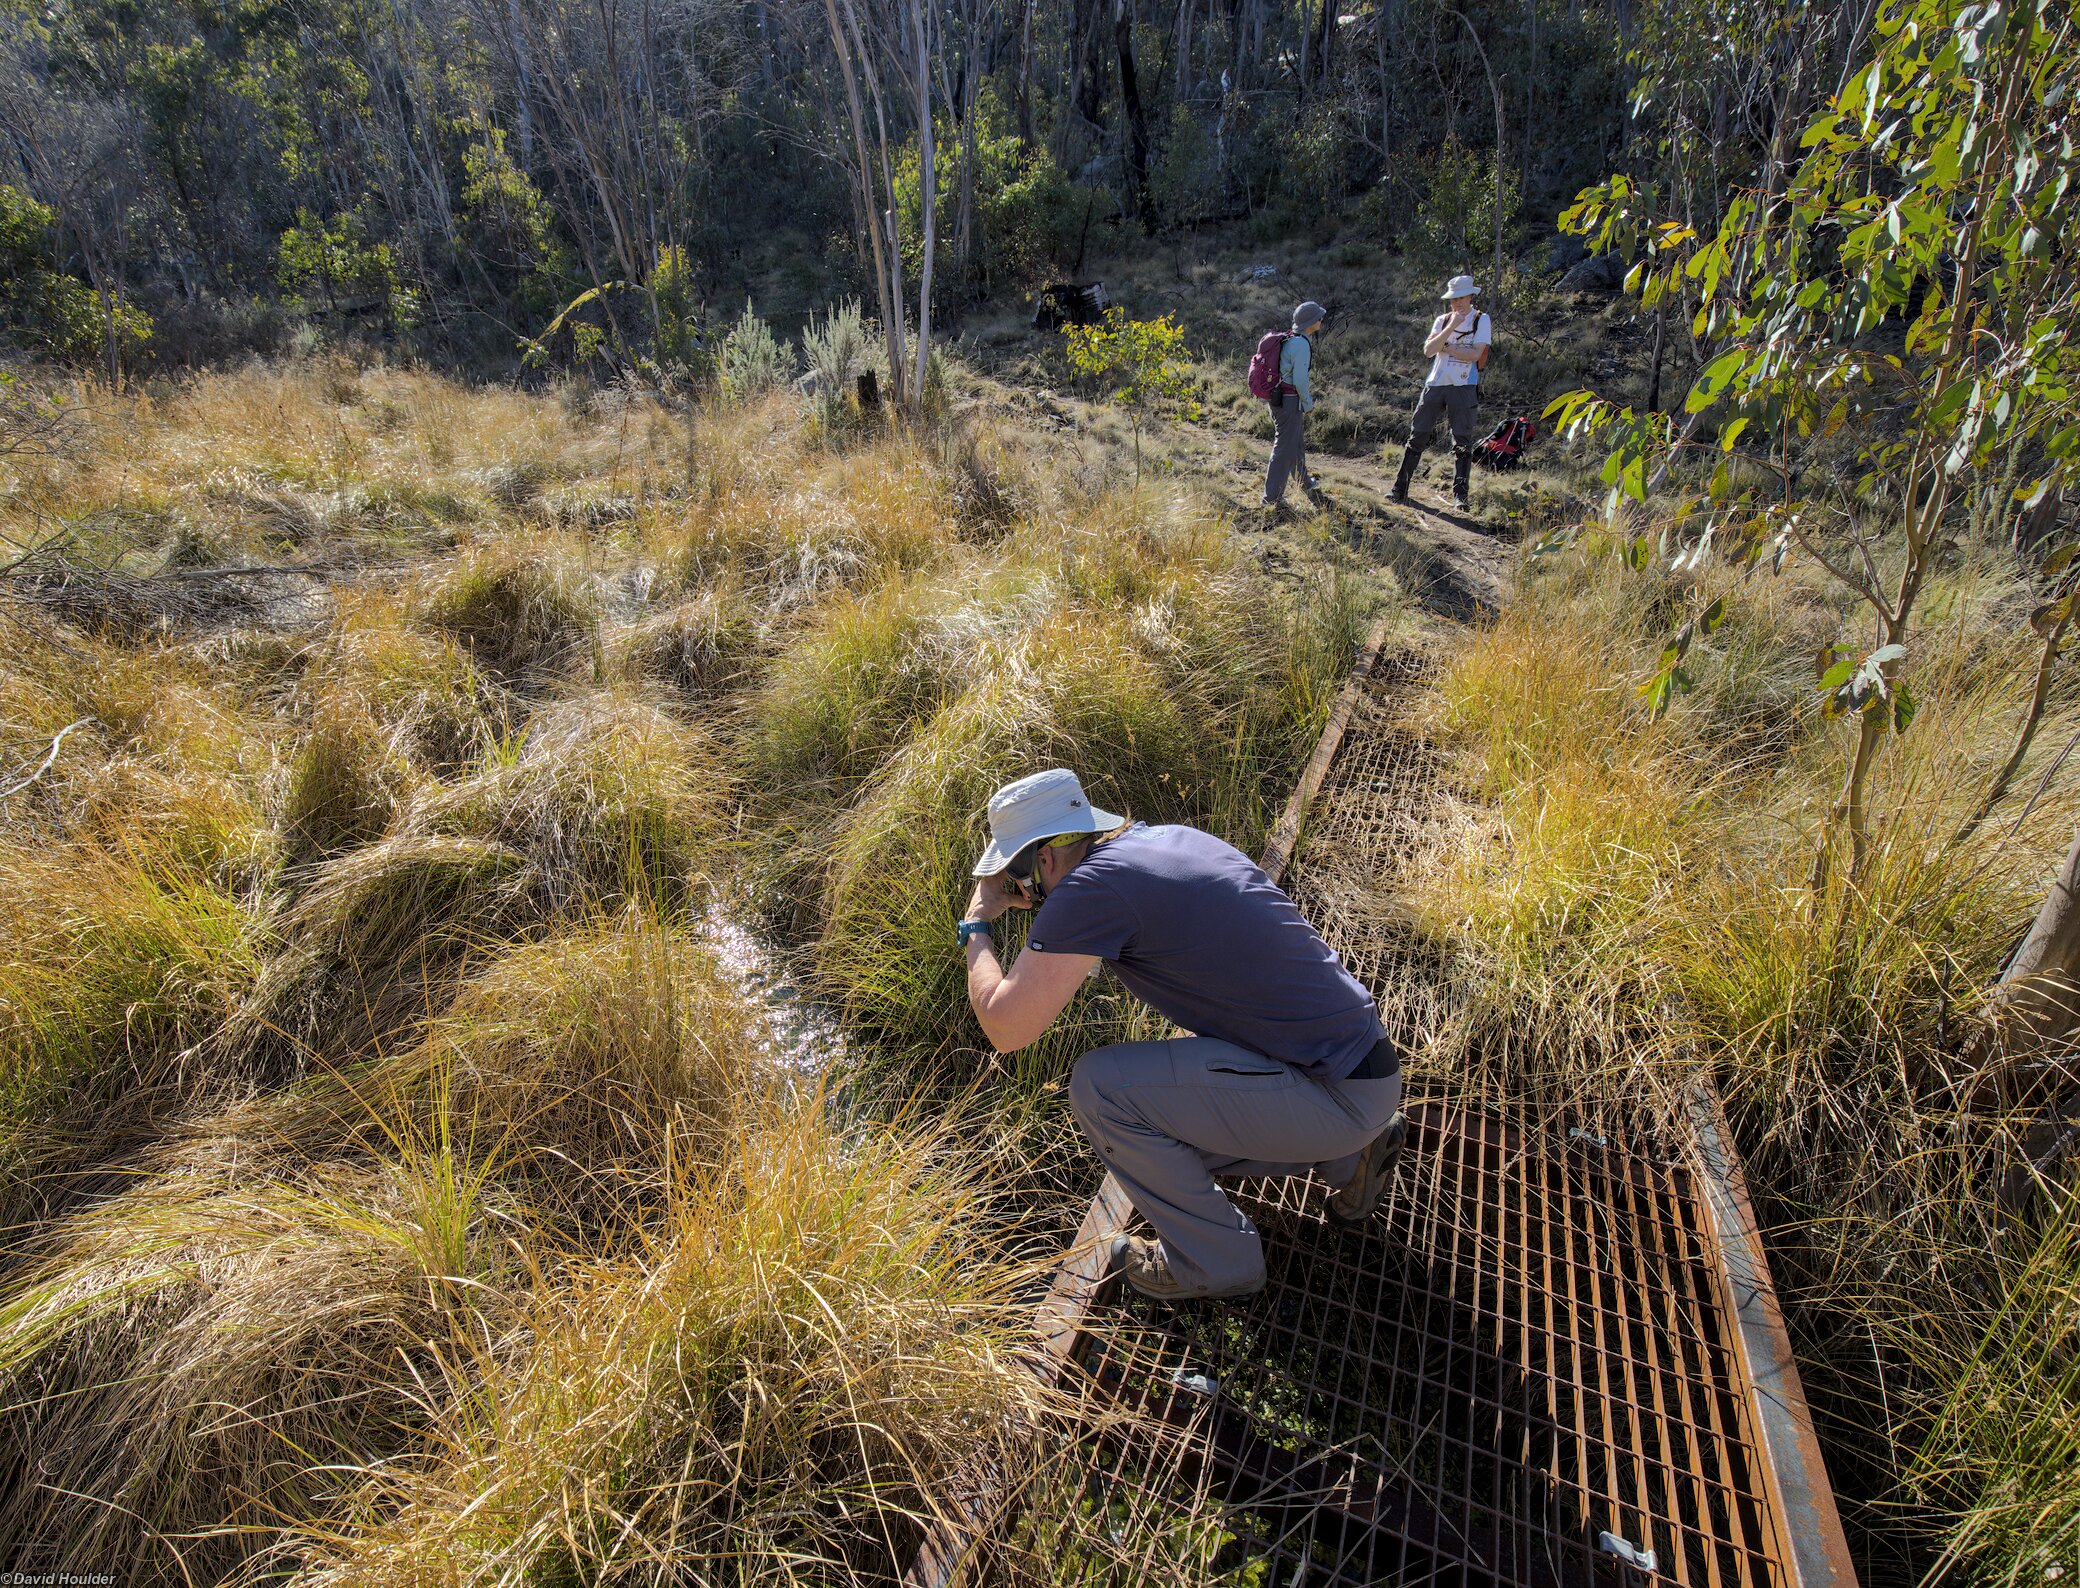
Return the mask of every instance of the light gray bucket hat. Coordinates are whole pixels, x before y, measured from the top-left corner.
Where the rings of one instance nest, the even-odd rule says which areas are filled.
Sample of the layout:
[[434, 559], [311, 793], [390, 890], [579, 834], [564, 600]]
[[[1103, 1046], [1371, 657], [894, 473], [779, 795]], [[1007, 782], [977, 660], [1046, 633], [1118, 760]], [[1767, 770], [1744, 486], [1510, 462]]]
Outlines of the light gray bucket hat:
[[1292, 319], [1292, 328], [1297, 331], [1325, 318], [1327, 312], [1323, 305], [1313, 300], [1306, 300], [1296, 306]]
[[987, 811], [992, 840], [972, 870], [975, 877], [989, 876], [1002, 872], [1019, 851], [1036, 840], [1070, 834], [1102, 832], [1121, 825], [1124, 818], [1091, 805], [1074, 771], [1055, 767], [1030, 775], [999, 788], [989, 799]]
[[1460, 274], [1450, 280], [1440, 295], [1442, 299], [1448, 300], [1457, 297], [1478, 295], [1481, 289], [1469, 274]]

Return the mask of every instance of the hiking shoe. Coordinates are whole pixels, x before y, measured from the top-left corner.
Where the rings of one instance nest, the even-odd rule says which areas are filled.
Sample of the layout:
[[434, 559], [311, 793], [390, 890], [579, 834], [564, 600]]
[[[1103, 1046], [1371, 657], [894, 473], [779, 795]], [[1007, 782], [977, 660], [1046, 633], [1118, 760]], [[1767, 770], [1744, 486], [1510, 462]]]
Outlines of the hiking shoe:
[[1164, 1301], [1237, 1297], [1252, 1294], [1262, 1289], [1265, 1281], [1261, 1272], [1255, 1279], [1239, 1285], [1218, 1289], [1187, 1286], [1174, 1276], [1159, 1240], [1123, 1234], [1112, 1236], [1112, 1260], [1115, 1268], [1132, 1288], [1145, 1296]]
[[1406, 1141], [1406, 1115], [1398, 1111], [1384, 1129], [1362, 1150], [1357, 1171], [1348, 1183], [1335, 1189], [1328, 1199], [1326, 1212], [1330, 1222], [1346, 1227], [1363, 1226], [1378, 1208]]
[[1304, 487], [1304, 493], [1312, 506], [1318, 509], [1325, 509], [1328, 505], [1328, 499], [1325, 492], [1318, 483], [1311, 483]]
[[1397, 479], [1390, 491], [1390, 499], [1395, 502], [1406, 503], [1409, 499], [1409, 487], [1406, 479]]

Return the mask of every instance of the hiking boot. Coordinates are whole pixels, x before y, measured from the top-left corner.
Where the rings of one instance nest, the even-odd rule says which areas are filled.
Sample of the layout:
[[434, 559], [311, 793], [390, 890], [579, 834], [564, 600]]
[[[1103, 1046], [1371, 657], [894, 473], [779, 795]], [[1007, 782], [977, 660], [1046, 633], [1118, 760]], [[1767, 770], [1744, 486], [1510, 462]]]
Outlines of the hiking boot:
[[1393, 501], [1404, 502], [1408, 500], [1410, 482], [1420, 456], [1421, 446], [1411, 441], [1405, 448], [1390, 495]]
[[1453, 499], [1456, 505], [1463, 510], [1470, 506], [1470, 478], [1472, 455], [1470, 447], [1455, 449], [1455, 469], [1453, 491]]
[[1361, 1152], [1357, 1171], [1348, 1183], [1335, 1189], [1327, 1201], [1326, 1214], [1331, 1222], [1344, 1227], [1358, 1227], [1367, 1222], [1378, 1208], [1406, 1142], [1406, 1116], [1398, 1111], [1384, 1129]]
[[1114, 1267], [1136, 1291], [1151, 1298], [1166, 1301], [1236, 1297], [1252, 1294], [1262, 1289], [1265, 1281], [1261, 1273], [1252, 1281], [1222, 1289], [1192, 1287], [1181, 1282], [1173, 1274], [1159, 1240], [1123, 1234], [1112, 1236], [1111, 1256]]
[[1310, 481], [1303, 487], [1304, 493], [1312, 506], [1319, 510], [1327, 509], [1328, 497], [1318, 482]]

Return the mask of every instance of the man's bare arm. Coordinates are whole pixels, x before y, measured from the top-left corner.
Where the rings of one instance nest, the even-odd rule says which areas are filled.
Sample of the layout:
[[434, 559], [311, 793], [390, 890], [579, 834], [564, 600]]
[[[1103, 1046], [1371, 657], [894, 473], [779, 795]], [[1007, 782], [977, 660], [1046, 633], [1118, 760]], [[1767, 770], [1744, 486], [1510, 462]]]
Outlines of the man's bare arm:
[[1092, 955], [1040, 952], [1027, 947], [1005, 974], [987, 935], [976, 935], [968, 943], [968, 987], [970, 1002], [986, 1034], [997, 1051], [1010, 1054], [1038, 1039], [1065, 1008], [1098, 960]]

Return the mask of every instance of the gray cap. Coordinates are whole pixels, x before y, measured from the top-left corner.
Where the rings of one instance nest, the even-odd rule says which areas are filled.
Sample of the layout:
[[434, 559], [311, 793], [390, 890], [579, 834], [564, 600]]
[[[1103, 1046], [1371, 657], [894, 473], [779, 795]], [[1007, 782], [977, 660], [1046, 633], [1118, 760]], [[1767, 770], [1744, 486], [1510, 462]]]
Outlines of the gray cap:
[[1324, 318], [1327, 312], [1322, 305], [1311, 299], [1299, 304], [1294, 311], [1292, 321], [1292, 329], [1299, 330]]

